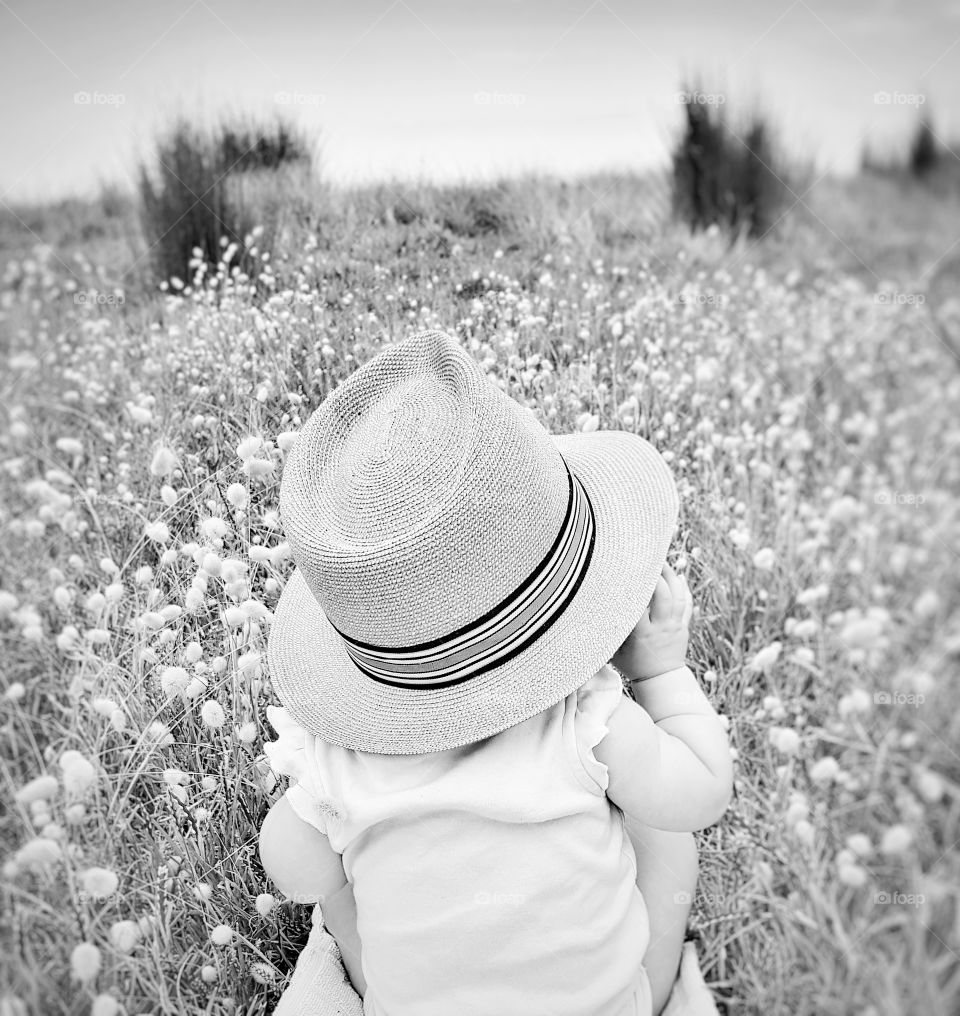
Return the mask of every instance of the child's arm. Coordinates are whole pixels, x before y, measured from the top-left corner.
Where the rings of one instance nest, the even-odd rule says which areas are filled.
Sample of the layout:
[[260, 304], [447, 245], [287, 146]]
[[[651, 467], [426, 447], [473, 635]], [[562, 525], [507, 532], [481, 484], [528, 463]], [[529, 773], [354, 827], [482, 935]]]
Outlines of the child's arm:
[[628, 815], [650, 826], [671, 831], [692, 831], [714, 824], [726, 810], [732, 788], [732, 765], [726, 731], [686, 663], [687, 631], [692, 605], [686, 584], [666, 565], [648, 610], [611, 662], [629, 678], [638, 702], [631, 702], [625, 695], [607, 722], [608, 733], [594, 749], [595, 757], [608, 767], [607, 796]]
[[285, 896], [299, 903], [320, 903], [325, 926], [339, 946], [343, 963], [357, 992], [362, 996], [367, 988], [360, 961], [361, 947], [356, 925], [356, 915], [352, 892], [343, 868], [341, 855], [334, 850], [326, 836], [313, 826], [298, 817], [286, 797], [281, 797], [268, 813], [261, 827], [259, 838], [259, 853], [265, 872]]

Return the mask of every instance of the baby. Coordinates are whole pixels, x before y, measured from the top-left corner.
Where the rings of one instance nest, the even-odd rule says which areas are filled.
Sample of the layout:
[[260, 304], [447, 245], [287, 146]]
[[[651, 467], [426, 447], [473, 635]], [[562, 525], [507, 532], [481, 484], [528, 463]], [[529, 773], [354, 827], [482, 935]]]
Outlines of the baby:
[[[556, 436], [498, 388], [454, 339], [428, 331], [388, 348], [336, 387], [303, 428], [285, 464], [279, 509], [297, 564], [275, 611], [267, 650], [272, 682], [283, 707], [267, 707], [278, 738], [264, 746], [275, 772], [296, 780], [268, 813], [259, 835], [262, 866], [281, 892], [300, 902], [318, 902], [366, 1016], [650, 1016], [662, 1012], [675, 984], [698, 867], [692, 832], [718, 821], [727, 806], [733, 780], [726, 731], [685, 662], [692, 601], [686, 582], [665, 563], [679, 508], [673, 477], [657, 452], [642, 438], [618, 431]], [[624, 695], [621, 675], [630, 682], [636, 702]]]

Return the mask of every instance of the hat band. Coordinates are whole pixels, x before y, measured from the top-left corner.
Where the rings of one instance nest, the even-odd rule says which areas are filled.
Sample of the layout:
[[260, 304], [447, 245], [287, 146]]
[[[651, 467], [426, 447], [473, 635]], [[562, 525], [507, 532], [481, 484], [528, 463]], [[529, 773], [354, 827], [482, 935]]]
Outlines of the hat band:
[[564, 519], [553, 545], [537, 566], [518, 588], [483, 616], [446, 636], [408, 647], [383, 647], [355, 640], [336, 629], [356, 667], [375, 681], [401, 688], [437, 688], [455, 685], [504, 664], [544, 634], [565, 610], [584, 578], [594, 550], [596, 526], [593, 508], [586, 490], [564, 460], [568, 478], [568, 501]]

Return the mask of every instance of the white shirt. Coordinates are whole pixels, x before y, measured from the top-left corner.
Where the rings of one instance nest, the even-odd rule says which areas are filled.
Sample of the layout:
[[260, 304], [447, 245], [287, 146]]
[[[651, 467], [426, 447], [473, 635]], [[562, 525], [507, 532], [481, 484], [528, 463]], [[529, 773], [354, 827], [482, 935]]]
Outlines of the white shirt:
[[606, 797], [607, 769], [591, 752], [607, 731], [605, 724], [623, 692], [620, 676], [607, 664], [582, 687], [551, 708], [486, 740], [458, 748], [416, 755], [382, 755], [334, 746], [301, 729], [281, 707], [268, 707], [267, 716], [280, 737], [264, 746], [275, 772], [296, 778], [286, 795], [296, 814], [328, 836], [354, 890], [366, 985], [364, 1016], [649, 1016], [653, 1005], [642, 960], [650, 937], [646, 908], [636, 884], [636, 858], [619, 809]]

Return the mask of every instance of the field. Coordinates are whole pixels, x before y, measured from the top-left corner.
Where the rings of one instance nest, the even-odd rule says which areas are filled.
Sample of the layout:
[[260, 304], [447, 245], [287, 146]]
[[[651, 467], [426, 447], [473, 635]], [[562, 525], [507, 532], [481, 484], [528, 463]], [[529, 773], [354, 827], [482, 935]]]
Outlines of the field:
[[330, 389], [386, 343], [427, 327], [455, 333], [498, 383], [553, 431], [622, 427], [650, 437], [672, 464], [684, 501], [673, 561], [687, 573], [696, 601], [690, 661], [728, 725], [738, 768], [733, 802], [722, 823], [699, 835], [702, 874], [692, 917], [704, 970], [724, 1013], [853, 1016], [960, 1013], [960, 501], [960, 363], [938, 336], [933, 291], [960, 283], [952, 258], [960, 231], [960, 203], [886, 180], [820, 181], [762, 243], [735, 242], [668, 223], [658, 181], [606, 177], [569, 185], [530, 179], [479, 189], [385, 187], [317, 194], [317, 210], [289, 214], [253, 282], [232, 269], [233, 247], [201, 284], [149, 289], [129, 207], [72, 206], [6, 215], [0, 233], [0, 525], [0, 673], [4, 815], [2, 1014], [264, 1014], [277, 999], [308, 929], [309, 909], [274, 900], [256, 854], [257, 827], [280, 790], [262, 762], [271, 690], [263, 655], [272, 609], [292, 564], [276, 515], [279, 478], [292, 435]]

